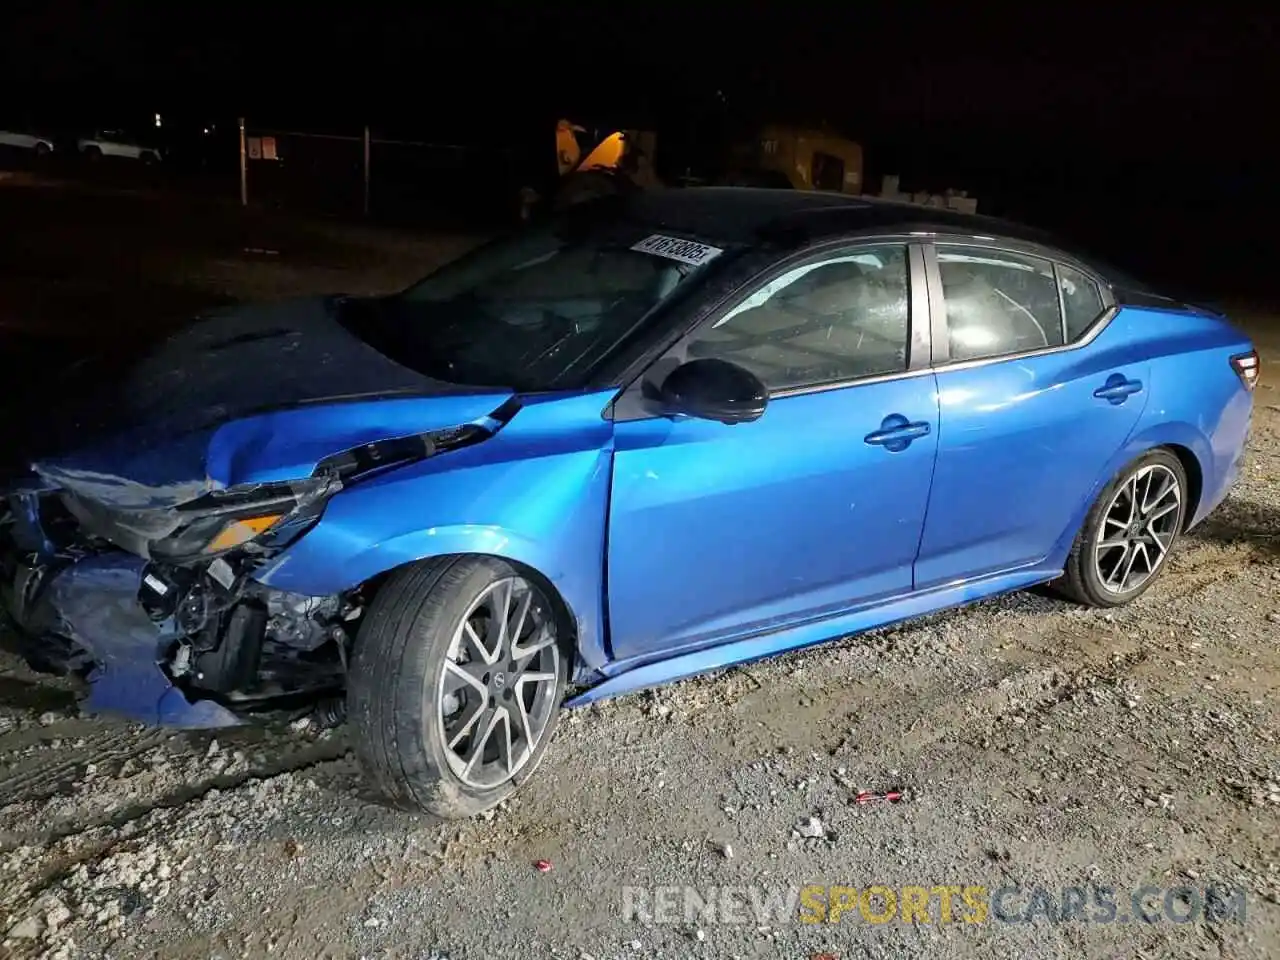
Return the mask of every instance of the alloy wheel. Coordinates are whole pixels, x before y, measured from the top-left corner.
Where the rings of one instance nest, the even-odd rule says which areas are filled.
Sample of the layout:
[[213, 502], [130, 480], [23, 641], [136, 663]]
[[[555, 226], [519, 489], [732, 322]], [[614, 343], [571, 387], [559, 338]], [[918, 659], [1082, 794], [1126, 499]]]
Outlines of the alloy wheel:
[[1137, 470], [1117, 489], [1104, 514], [1097, 534], [1094, 559], [1098, 582], [1110, 594], [1126, 594], [1137, 590], [1152, 577], [1163, 563], [1178, 532], [1181, 516], [1182, 492], [1180, 480], [1169, 467], [1156, 463]]
[[561, 655], [553, 612], [540, 588], [520, 576], [511, 576], [493, 582], [475, 598], [460, 621], [449, 648], [436, 690], [442, 743], [451, 770], [464, 784], [488, 790], [509, 781], [529, 762], [555, 710]]

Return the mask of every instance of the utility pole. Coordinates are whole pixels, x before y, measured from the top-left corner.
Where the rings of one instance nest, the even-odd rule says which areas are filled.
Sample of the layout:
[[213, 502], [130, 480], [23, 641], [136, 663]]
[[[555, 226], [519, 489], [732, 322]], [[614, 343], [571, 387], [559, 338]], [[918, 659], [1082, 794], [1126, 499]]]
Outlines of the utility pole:
[[247, 206], [248, 197], [247, 186], [247, 162], [246, 139], [245, 118], [241, 117], [239, 121], [239, 159], [240, 193], [241, 202], [242, 206]]
[[371, 139], [369, 126], [365, 125], [363, 133], [363, 209], [364, 215], [368, 218], [370, 211], [370, 183]]

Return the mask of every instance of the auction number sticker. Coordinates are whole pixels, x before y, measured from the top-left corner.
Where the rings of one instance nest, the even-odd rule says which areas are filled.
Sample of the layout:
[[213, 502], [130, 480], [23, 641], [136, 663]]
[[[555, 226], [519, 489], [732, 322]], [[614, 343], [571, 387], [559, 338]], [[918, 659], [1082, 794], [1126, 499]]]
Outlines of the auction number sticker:
[[654, 234], [634, 245], [631, 249], [637, 251], [667, 258], [695, 266], [703, 265], [723, 253], [722, 249], [686, 239]]

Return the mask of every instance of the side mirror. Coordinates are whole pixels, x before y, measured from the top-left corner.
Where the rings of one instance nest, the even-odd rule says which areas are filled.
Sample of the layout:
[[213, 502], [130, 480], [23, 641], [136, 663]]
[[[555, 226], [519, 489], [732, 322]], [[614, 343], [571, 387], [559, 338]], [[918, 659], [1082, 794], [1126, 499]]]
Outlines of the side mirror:
[[659, 398], [669, 412], [731, 424], [755, 421], [762, 416], [768, 401], [767, 387], [757, 376], [739, 365], [717, 358], [700, 358], [681, 364], [668, 375], [660, 387]]

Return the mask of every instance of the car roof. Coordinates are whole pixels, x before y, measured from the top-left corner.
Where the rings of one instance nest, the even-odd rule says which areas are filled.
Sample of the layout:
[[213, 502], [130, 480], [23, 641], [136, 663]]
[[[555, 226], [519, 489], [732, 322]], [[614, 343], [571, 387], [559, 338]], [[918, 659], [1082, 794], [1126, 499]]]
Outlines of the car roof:
[[789, 248], [846, 236], [923, 232], [941, 237], [1005, 240], [1037, 246], [1087, 266], [1104, 280], [1130, 287], [1134, 282], [1063, 243], [1050, 233], [1002, 219], [943, 208], [840, 193], [747, 187], [690, 187], [640, 191], [628, 197], [628, 215], [653, 226], [730, 243], [750, 245], [766, 242]]

